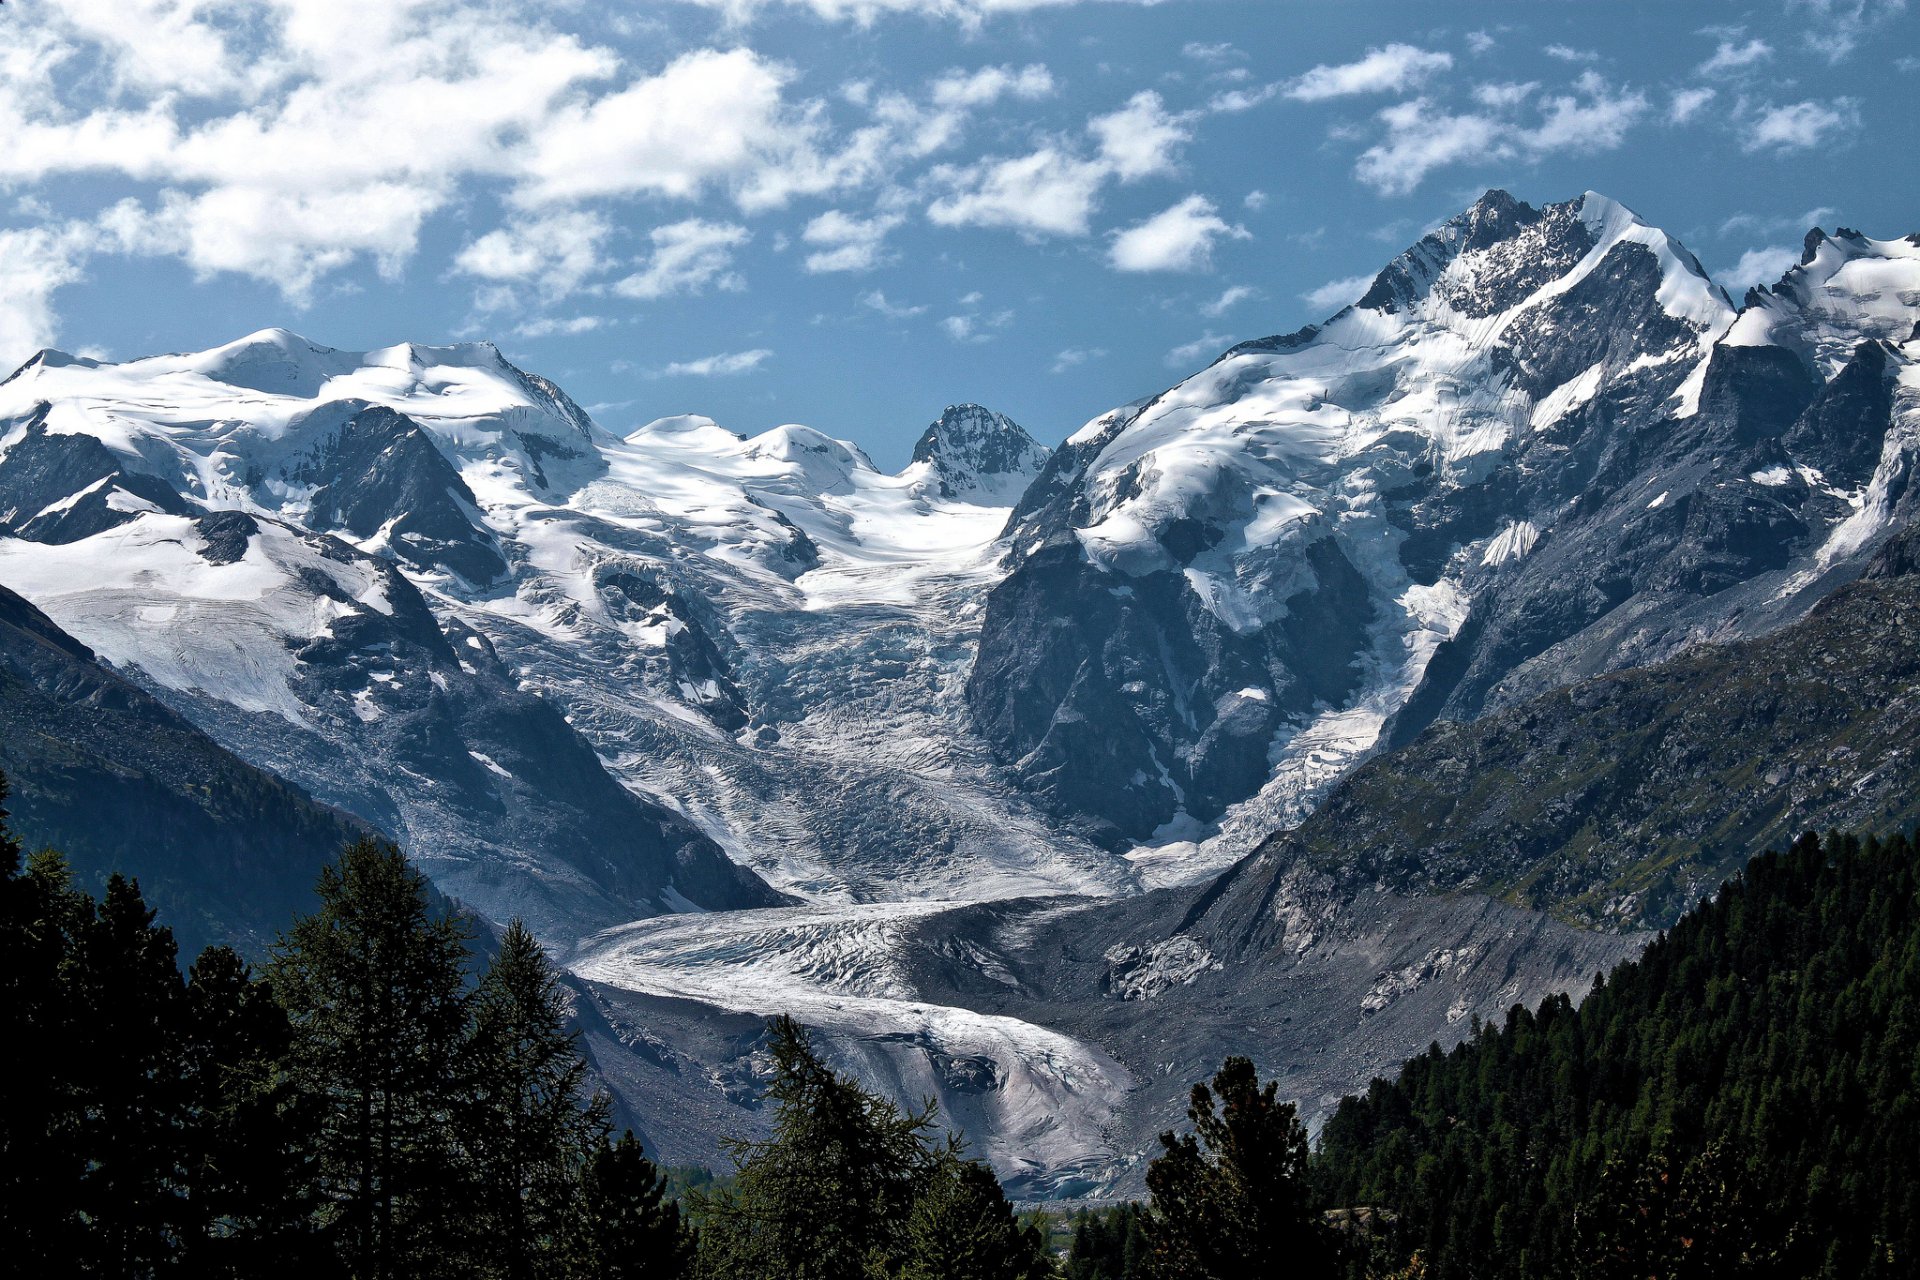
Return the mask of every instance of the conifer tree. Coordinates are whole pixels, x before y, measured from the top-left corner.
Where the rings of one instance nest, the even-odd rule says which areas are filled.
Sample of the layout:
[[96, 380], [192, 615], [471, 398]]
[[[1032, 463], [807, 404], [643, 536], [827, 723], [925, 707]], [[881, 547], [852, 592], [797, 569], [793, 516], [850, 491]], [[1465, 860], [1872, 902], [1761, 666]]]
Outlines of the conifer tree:
[[617, 1143], [602, 1141], [590, 1157], [582, 1173], [579, 1198], [567, 1241], [566, 1273], [571, 1280], [681, 1280], [694, 1272], [695, 1242], [677, 1203], [666, 1195], [666, 1181], [629, 1130]]
[[424, 879], [392, 845], [365, 840], [347, 849], [319, 878], [319, 911], [296, 922], [276, 947], [267, 975], [293, 1026], [289, 1064], [296, 1086], [320, 1108], [314, 1141], [321, 1197], [320, 1223], [355, 1280], [388, 1280], [459, 1273], [464, 1267], [462, 1220], [472, 1207], [457, 1152], [453, 1113], [464, 1082], [459, 1077], [468, 1012], [466, 928], [457, 918], [432, 912]]
[[466, 1054], [466, 1094], [458, 1111], [460, 1145], [476, 1190], [482, 1250], [475, 1271], [512, 1280], [533, 1280], [554, 1273], [587, 1156], [605, 1140], [607, 1101], [582, 1097], [587, 1068], [566, 1025], [568, 1014], [563, 989], [550, 962], [529, 931], [517, 920], [508, 929], [474, 995], [472, 1028]]
[[907, 1215], [937, 1169], [944, 1148], [932, 1138], [934, 1106], [909, 1112], [838, 1075], [817, 1056], [805, 1032], [789, 1017], [779, 1017], [769, 1023], [774, 1076], [768, 1095], [776, 1102], [775, 1135], [766, 1141], [734, 1143], [737, 1176], [733, 1188], [705, 1202], [700, 1255], [701, 1274], [729, 1280], [843, 1280], [899, 1264]]
[[194, 1125], [186, 1137], [192, 1231], [182, 1244], [182, 1270], [194, 1277], [273, 1277], [277, 1280], [330, 1274], [310, 1222], [317, 1207], [314, 1162], [308, 1143], [318, 1118], [317, 1098], [296, 1090], [286, 1068], [293, 1031], [268, 985], [254, 976], [245, 961], [228, 947], [205, 950], [190, 970], [187, 991], [187, 1069]]
[[1152, 1199], [1147, 1231], [1154, 1247], [1150, 1274], [1170, 1280], [1231, 1280], [1325, 1275], [1332, 1262], [1323, 1229], [1310, 1208], [1307, 1184], [1308, 1138], [1293, 1104], [1277, 1101], [1274, 1081], [1261, 1086], [1250, 1060], [1230, 1056], [1211, 1084], [1195, 1084], [1188, 1112], [1194, 1131], [1177, 1137], [1171, 1132], [1161, 1134], [1162, 1153], [1150, 1164], [1146, 1180]]
[[916, 1201], [906, 1224], [903, 1263], [891, 1273], [898, 1280], [1039, 1280], [1053, 1273], [1039, 1230], [1019, 1224], [994, 1173], [983, 1164], [948, 1156], [940, 1160], [932, 1179]]

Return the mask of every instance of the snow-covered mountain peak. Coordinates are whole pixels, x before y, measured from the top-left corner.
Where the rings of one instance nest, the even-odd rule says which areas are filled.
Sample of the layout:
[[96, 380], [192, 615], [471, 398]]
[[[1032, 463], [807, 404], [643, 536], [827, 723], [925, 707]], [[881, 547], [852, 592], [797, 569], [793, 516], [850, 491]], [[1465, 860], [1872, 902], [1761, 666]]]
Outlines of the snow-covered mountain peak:
[[948, 407], [926, 430], [913, 447], [911, 469], [921, 467], [933, 492], [944, 498], [997, 506], [1013, 506], [1052, 454], [1010, 418], [979, 405], [970, 403]]
[[1817, 227], [1807, 232], [1801, 262], [1788, 269], [1771, 289], [1756, 289], [1726, 338], [1730, 346], [1783, 346], [1798, 353], [1822, 379], [1831, 377], [1844, 367], [1862, 341], [1879, 340], [1899, 345], [1913, 338], [1915, 308], [1920, 306], [1920, 237], [1874, 240], [1853, 229], [1841, 228], [1829, 235]]

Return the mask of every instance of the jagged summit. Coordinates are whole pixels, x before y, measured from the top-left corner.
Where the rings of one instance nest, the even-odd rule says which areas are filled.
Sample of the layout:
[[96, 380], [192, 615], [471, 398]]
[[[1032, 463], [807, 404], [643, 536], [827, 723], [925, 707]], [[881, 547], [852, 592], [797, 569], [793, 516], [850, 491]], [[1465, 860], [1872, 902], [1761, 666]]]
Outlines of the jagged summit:
[[923, 432], [912, 451], [912, 463], [925, 465], [938, 495], [945, 498], [987, 502], [991, 505], [1012, 505], [1052, 454], [1011, 419], [975, 403], [950, 406]]

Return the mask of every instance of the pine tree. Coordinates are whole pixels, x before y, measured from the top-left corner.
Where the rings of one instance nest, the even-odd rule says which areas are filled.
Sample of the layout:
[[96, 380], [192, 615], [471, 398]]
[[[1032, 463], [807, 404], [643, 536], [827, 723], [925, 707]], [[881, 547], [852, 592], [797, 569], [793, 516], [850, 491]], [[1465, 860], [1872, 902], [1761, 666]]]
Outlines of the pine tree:
[[581, 1177], [579, 1197], [567, 1240], [566, 1273], [570, 1280], [681, 1280], [694, 1272], [695, 1242], [677, 1203], [666, 1195], [666, 1181], [629, 1130], [617, 1143], [601, 1142], [588, 1161]]
[[1019, 1224], [995, 1175], [985, 1165], [949, 1156], [941, 1160], [927, 1188], [920, 1194], [906, 1223], [904, 1259], [891, 1274], [898, 1280], [1038, 1280], [1053, 1273], [1039, 1230]]
[[1307, 1135], [1293, 1104], [1277, 1101], [1274, 1081], [1262, 1087], [1249, 1059], [1230, 1056], [1211, 1084], [1195, 1084], [1188, 1113], [1195, 1131], [1184, 1135], [1161, 1134], [1162, 1153], [1150, 1164], [1146, 1180], [1152, 1199], [1148, 1230], [1154, 1249], [1150, 1274], [1172, 1280], [1228, 1280], [1327, 1274], [1332, 1264], [1324, 1230], [1311, 1210], [1306, 1179], [1308, 1155]]
[[910, 1113], [832, 1071], [816, 1054], [805, 1032], [791, 1018], [779, 1017], [769, 1023], [774, 1076], [768, 1095], [776, 1102], [775, 1135], [767, 1141], [734, 1143], [737, 1174], [733, 1188], [703, 1203], [700, 1261], [702, 1275], [731, 1280], [841, 1280], [897, 1265], [903, 1253], [904, 1226], [913, 1205], [937, 1169], [945, 1149], [932, 1138], [933, 1106]]
[[464, 1265], [462, 1219], [471, 1208], [456, 1145], [453, 1114], [464, 1084], [459, 1075], [468, 1013], [466, 928], [458, 919], [432, 913], [425, 881], [393, 846], [365, 840], [349, 848], [319, 877], [320, 910], [296, 922], [276, 947], [267, 976], [292, 1025], [289, 1067], [297, 1088], [320, 1108], [314, 1144], [322, 1203], [320, 1223], [356, 1280], [388, 1280], [458, 1273]]
[[606, 1135], [606, 1100], [582, 1097], [587, 1068], [566, 1025], [568, 1014], [563, 988], [544, 952], [524, 925], [513, 922], [474, 994], [472, 1027], [466, 1057], [467, 1094], [458, 1112], [460, 1144], [477, 1192], [476, 1215], [485, 1221], [478, 1234], [485, 1243], [475, 1271], [514, 1280], [532, 1280], [552, 1274], [557, 1266], [565, 1224], [572, 1213], [584, 1162]]

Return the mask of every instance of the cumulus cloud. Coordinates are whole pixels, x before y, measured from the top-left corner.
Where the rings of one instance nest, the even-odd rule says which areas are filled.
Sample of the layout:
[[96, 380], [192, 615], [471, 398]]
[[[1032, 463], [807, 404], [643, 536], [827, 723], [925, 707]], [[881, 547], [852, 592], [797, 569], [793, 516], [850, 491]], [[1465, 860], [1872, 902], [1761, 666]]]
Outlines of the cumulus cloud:
[[1491, 117], [1475, 113], [1452, 113], [1437, 107], [1424, 96], [1385, 109], [1378, 117], [1386, 127], [1386, 138], [1363, 152], [1356, 163], [1356, 177], [1385, 194], [1394, 195], [1412, 192], [1430, 171], [1469, 158], [1486, 157], [1504, 152], [1501, 124]]
[[606, 265], [602, 249], [613, 228], [607, 218], [598, 212], [568, 211], [540, 217], [516, 219], [469, 242], [454, 258], [455, 271], [487, 281], [532, 284], [549, 297], [565, 297]]
[[1089, 232], [1100, 189], [1111, 173], [1105, 164], [1077, 157], [1052, 144], [1024, 156], [1007, 159], [991, 159], [966, 166], [941, 166], [932, 171], [932, 182], [949, 189], [949, 194], [935, 199], [928, 207], [928, 216], [936, 225], [1005, 228], [1031, 235], [1083, 236]]
[[744, 281], [731, 270], [735, 251], [751, 238], [746, 228], [737, 224], [713, 222], [695, 218], [656, 228], [649, 233], [654, 250], [638, 271], [613, 284], [613, 290], [620, 295], [639, 300], [652, 300], [683, 293], [699, 293], [710, 284], [728, 290], [744, 289]]
[[1410, 193], [1434, 170], [1460, 162], [1540, 158], [1551, 154], [1582, 154], [1614, 149], [1622, 144], [1628, 131], [1649, 115], [1650, 104], [1644, 92], [1615, 87], [1594, 71], [1580, 75], [1571, 93], [1547, 94], [1532, 101], [1538, 118], [1523, 119], [1519, 110], [1532, 98], [1532, 94], [1498, 93], [1481, 96], [1472, 110], [1452, 111], [1423, 96], [1399, 103], [1378, 113], [1385, 135], [1359, 155], [1354, 172], [1361, 181], [1390, 196]]
[[[749, 23], [767, 10], [800, 10], [823, 20], [848, 21], [867, 27], [882, 18], [900, 16], [948, 19], [970, 28], [979, 28], [987, 19], [1093, 2], [1093, 0], [682, 0], [687, 3], [719, 11], [735, 24]], [[1150, 5], [1160, 0], [1099, 0], [1099, 2]]]
[[851, 216], [839, 210], [829, 210], [810, 221], [800, 236], [804, 242], [817, 247], [803, 262], [808, 273], [863, 272], [872, 270], [888, 261], [884, 243], [887, 235], [905, 220], [900, 215], [882, 214], [863, 219]]
[[[959, 343], [983, 343], [992, 341], [995, 335], [993, 331], [1004, 328], [1012, 322], [1015, 314], [1010, 310], [1002, 310], [988, 315], [975, 313], [950, 315], [940, 321], [940, 326], [952, 341]], [[970, 295], [971, 300], [977, 302], [979, 295]]]
[[1364, 274], [1333, 280], [1301, 294], [1302, 299], [1318, 312], [1325, 313], [1335, 312], [1359, 300], [1372, 284], [1374, 276]]
[[1365, 56], [1353, 63], [1315, 66], [1288, 85], [1285, 92], [1288, 97], [1301, 101], [1316, 102], [1345, 96], [1406, 91], [1422, 84], [1435, 73], [1451, 68], [1454, 59], [1444, 51], [1430, 51], [1402, 43], [1392, 43], [1380, 48], [1370, 49]]
[[10, 371], [39, 349], [53, 344], [58, 331], [53, 299], [56, 291], [83, 278], [85, 255], [95, 246], [96, 233], [82, 224], [58, 228], [0, 229], [0, 367]]
[[674, 362], [649, 373], [650, 377], [697, 377], [706, 378], [736, 376], [757, 370], [774, 352], [765, 348], [733, 353], [722, 353], [682, 362]]
[[1835, 136], [1859, 126], [1858, 104], [1854, 99], [1842, 97], [1828, 102], [1809, 100], [1782, 106], [1768, 106], [1753, 113], [1744, 123], [1742, 146], [1747, 152], [1770, 151], [1781, 152], [1809, 149], [1822, 145]]
[[1566, 62], [1581, 63], [1597, 61], [1599, 56], [1597, 51], [1576, 48], [1563, 43], [1554, 43], [1544, 47], [1543, 52], [1549, 57]]
[[1780, 246], [1747, 250], [1731, 269], [1718, 273], [1718, 279], [1737, 297], [1750, 287], [1774, 283], [1790, 268], [1799, 262], [1801, 254], [1798, 249]]
[[1696, 87], [1674, 91], [1671, 96], [1667, 116], [1671, 124], [1687, 124], [1717, 96], [1715, 89], [1704, 87]]
[[1118, 111], [1092, 119], [1088, 129], [1097, 142], [1102, 160], [1123, 183], [1171, 172], [1176, 166], [1178, 149], [1192, 137], [1188, 117], [1169, 114], [1159, 94], [1148, 91], [1136, 94]]
[[1214, 244], [1222, 237], [1248, 239], [1251, 233], [1220, 218], [1214, 202], [1197, 194], [1136, 225], [1115, 233], [1109, 253], [1109, 264], [1118, 270], [1129, 272], [1192, 271], [1209, 268]]
[[1039, 63], [1020, 68], [1005, 66], [990, 66], [968, 73], [955, 70], [947, 73], [932, 83], [930, 97], [940, 107], [978, 107], [992, 104], [1007, 96], [1031, 101], [1045, 98], [1055, 92], [1055, 82], [1048, 68]]

